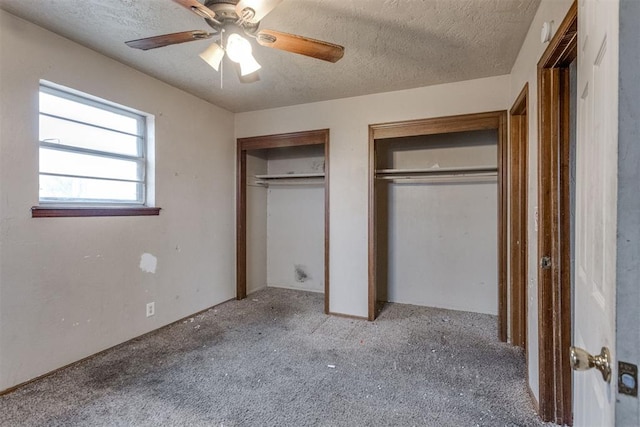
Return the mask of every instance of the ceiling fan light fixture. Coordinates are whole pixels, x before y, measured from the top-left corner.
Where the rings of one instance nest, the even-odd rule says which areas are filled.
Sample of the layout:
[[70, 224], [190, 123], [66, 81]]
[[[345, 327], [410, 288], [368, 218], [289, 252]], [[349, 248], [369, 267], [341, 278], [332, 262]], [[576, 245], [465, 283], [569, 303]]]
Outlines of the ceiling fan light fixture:
[[241, 70], [241, 76], [246, 76], [252, 74], [256, 72], [262, 68], [260, 64], [252, 57], [244, 60], [243, 62], [239, 63]]
[[251, 74], [261, 69], [261, 66], [252, 55], [252, 50], [251, 43], [246, 39], [236, 33], [232, 33], [228, 38], [226, 44], [226, 51], [229, 59], [240, 65], [241, 75], [244, 76]]
[[166, 34], [124, 42], [129, 47], [142, 50], [146, 50], [193, 41], [219, 37], [218, 43], [212, 45], [199, 55], [204, 61], [221, 74], [222, 83], [223, 59], [226, 53], [232, 62], [241, 82], [247, 83], [259, 80], [258, 71], [262, 68], [253, 55], [250, 39], [254, 38], [259, 45], [334, 63], [344, 56], [344, 47], [339, 45], [294, 34], [290, 34], [272, 30], [258, 30], [262, 19], [283, 1], [281, 0], [172, 0], [204, 19], [215, 31], [211, 32], [196, 30]]
[[226, 51], [216, 43], [213, 44], [199, 55], [199, 56], [213, 68], [218, 72], [220, 65]]

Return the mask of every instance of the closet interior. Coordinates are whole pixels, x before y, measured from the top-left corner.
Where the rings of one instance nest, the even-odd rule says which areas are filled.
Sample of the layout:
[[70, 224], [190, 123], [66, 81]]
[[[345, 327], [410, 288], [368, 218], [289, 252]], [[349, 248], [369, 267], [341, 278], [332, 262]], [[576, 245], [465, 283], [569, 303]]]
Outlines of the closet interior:
[[498, 129], [483, 129], [479, 130], [383, 138], [373, 140], [374, 147], [375, 271], [375, 282], [378, 307], [384, 302], [394, 302], [492, 314], [498, 314], [498, 146]]
[[277, 287], [325, 293], [325, 312], [328, 299], [328, 188], [327, 184], [328, 170], [328, 130], [250, 138], [238, 140], [239, 171], [238, 242], [238, 299], [265, 287]]

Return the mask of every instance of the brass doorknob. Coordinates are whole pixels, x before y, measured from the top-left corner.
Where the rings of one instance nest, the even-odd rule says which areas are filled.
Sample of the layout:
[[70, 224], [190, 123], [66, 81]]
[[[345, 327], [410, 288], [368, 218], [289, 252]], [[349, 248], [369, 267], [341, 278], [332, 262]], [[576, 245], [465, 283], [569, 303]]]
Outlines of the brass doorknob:
[[605, 382], [609, 383], [611, 379], [611, 357], [608, 348], [602, 347], [600, 355], [593, 356], [584, 349], [572, 346], [570, 349], [570, 363], [573, 370], [580, 371], [588, 370], [594, 367], [600, 371]]

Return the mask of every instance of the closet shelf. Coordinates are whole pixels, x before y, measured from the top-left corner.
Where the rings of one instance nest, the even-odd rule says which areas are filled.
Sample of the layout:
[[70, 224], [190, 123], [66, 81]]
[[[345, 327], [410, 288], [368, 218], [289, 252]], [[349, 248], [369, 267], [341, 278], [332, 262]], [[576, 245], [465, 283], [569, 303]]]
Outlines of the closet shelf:
[[270, 180], [293, 179], [320, 178], [324, 178], [325, 175], [323, 171], [319, 173], [305, 173], [283, 174], [261, 175], [255, 175], [255, 178], [261, 180], [266, 180], [264, 181]]
[[380, 169], [376, 170], [376, 175], [380, 177], [384, 176], [407, 175], [448, 175], [469, 174], [478, 173], [497, 172], [497, 166], [470, 166], [468, 167], [442, 167], [438, 168], [392, 169]]
[[267, 187], [271, 185], [313, 185], [324, 182], [325, 172], [319, 172], [317, 173], [303, 173], [260, 175], [255, 175], [256, 180], [255, 185], [263, 187]]
[[430, 182], [434, 183], [463, 182], [473, 183], [478, 182], [495, 182], [497, 178], [497, 173], [484, 173], [482, 174], [467, 174], [445, 175], [395, 175], [379, 176], [375, 179], [390, 181], [401, 181], [427, 183]]

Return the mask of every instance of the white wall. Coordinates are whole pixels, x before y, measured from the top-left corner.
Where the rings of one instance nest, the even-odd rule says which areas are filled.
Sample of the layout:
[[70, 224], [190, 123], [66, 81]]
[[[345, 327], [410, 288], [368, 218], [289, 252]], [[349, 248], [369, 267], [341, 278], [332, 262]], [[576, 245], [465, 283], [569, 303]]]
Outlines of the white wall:
[[[324, 170], [324, 148], [320, 146], [301, 146], [261, 150], [253, 150], [247, 153], [247, 292], [251, 293], [268, 286], [320, 292], [324, 292], [324, 186], [322, 181], [317, 179], [305, 182], [297, 180], [277, 180], [267, 181], [256, 178], [256, 175], [278, 175], [282, 174], [320, 172]], [[266, 182], [270, 183], [266, 187], [261, 184]]]
[[246, 201], [247, 241], [246, 249], [247, 281], [247, 293], [252, 293], [266, 287], [267, 267], [267, 208], [268, 192], [267, 188], [256, 183], [255, 175], [266, 174], [268, 170], [267, 163], [267, 150], [255, 150], [247, 154], [247, 162], [246, 166], [247, 176]]
[[[324, 222], [325, 214], [324, 207], [325, 199], [323, 182], [316, 179], [303, 184], [298, 181], [288, 185], [273, 183], [268, 190], [267, 249], [267, 286], [280, 287], [318, 292], [324, 292]], [[320, 145], [291, 147], [269, 150], [268, 165], [269, 174], [311, 173], [324, 172], [324, 146]]]
[[[119, 63], [4, 12], [0, 11], [0, 283], [0, 391], [226, 300], [234, 297], [234, 141], [233, 114], [169, 86]], [[38, 202], [38, 88], [41, 78], [155, 115], [156, 153], [156, 205], [163, 208], [159, 217], [66, 218], [31, 218], [30, 208]], [[138, 267], [143, 252], [157, 257], [156, 273], [145, 273]], [[156, 316], [145, 318], [145, 304], [150, 301], [156, 302]]]
[[487, 183], [436, 185], [395, 184], [390, 190], [389, 229], [389, 301], [497, 315], [497, 186], [495, 181]]
[[[0, 390], [163, 325], [234, 295], [233, 204], [221, 200], [233, 200], [233, 115], [76, 44], [0, 11], [0, 204]], [[537, 241], [534, 226], [537, 186], [536, 62], [546, 47], [538, 41], [542, 21], [555, 20], [555, 30], [573, 1], [569, 0], [543, 0], [510, 75], [234, 115], [236, 137], [243, 137], [322, 128], [331, 128], [331, 312], [367, 316], [367, 230], [368, 124], [506, 109], [512, 104], [525, 82], [529, 82], [529, 225], [529, 337], [537, 337]], [[31, 219], [29, 208], [37, 203], [37, 92], [39, 79], [45, 79], [156, 115], [157, 205], [163, 208], [160, 217], [53, 219]], [[530, 385], [538, 396], [537, 340], [528, 340]], [[138, 267], [142, 252], [158, 257], [157, 273], [142, 273]], [[144, 319], [144, 303], [155, 299], [157, 316]]]
[[540, 36], [542, 26], [544, 22], [554, 21], [552, 28], [554, 34], [574, 0], [542, 0], [511, 72], [509, 107], [513, 104], [525, 84], [529, 83], [528, 94], [529, 143], [528, 160], [529, 181], [528, 186], [528, 226], [528, 317], [527, 346], [529, 383], [534, 397], [539, 398], [538, 361], [538, 316], [537, 283], [538, 256], [537, 251], [537, 232], [535, 222], [535, 214], [537, 207], [538, 178], [537, 174], [538, 148], [538, 128], [537, 113], [538, 109], [537, 90], [537, 63], [548, 45], [541, 43]]
[[324, 187], [321, 183], [305, 186], [296, 185], [286, 186], [274, 186], [269, 188], [268, 204], [267, 273], [267, 285], [271, 287], [279, 287], [312, 291], [317, 292], [324, 292]]
[[368, 124], [508, 109], [509, 100], [509, 75], [489, 78], [386, 93], [237, 114], [235, 120], [237, 137], [246, 137], [315, 129], [330, 128], [330, 163], [331, 167], [330, 190], [330, 312], [366, 317], [367, 313], [368, 279], [367, 251], [368, 195]]
[[[378, 188], [387, 183], [386, 194], [379, 188], [377, 201], [387, 207], [378, 211], [378, 232], [388, 236], [378, 235], [377, 245], [379, 251], [388, 252], [379, 254], [378, 275], [387, 272], [388, 301], [492, 314], [497, 314], [498, 287], [497, 274], [497, 177], [492, 177], [490, 181], [464, 176], [464, 181], [456, 180], [441, 181], [410, 180], [378, 181]], [[477, 131], [377, 141], [378, 169], [393, 168], [399, 169], [447, 167], [497, 166], [497, 131]], [[382, 248], [386, 241], [387, 248]]]

